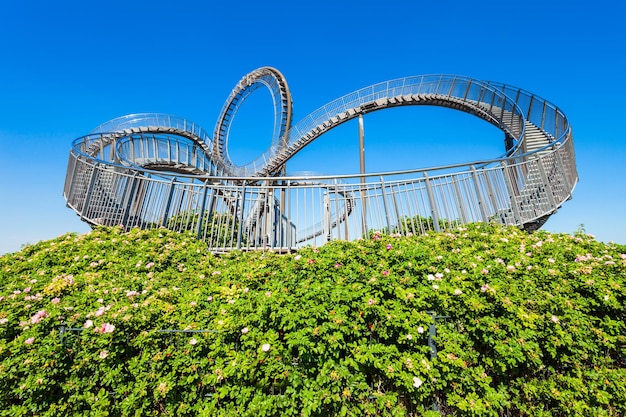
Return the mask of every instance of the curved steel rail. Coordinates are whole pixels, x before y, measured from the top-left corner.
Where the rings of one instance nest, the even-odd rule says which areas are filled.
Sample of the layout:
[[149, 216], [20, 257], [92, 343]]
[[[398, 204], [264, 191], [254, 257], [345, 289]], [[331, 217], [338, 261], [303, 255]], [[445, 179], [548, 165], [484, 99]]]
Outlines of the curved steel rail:
[[[177, 230], [193, 230], [215, 251], [236, 248], [278, 248], [290, 250], [306, 244], [320, 244], [332, 238], [351, 239], [362, 237], [374, 229], [404, 234], [444, 229], [473, 221], [494, 221], [533, 230], [541, 226], [571, 195], [578, 180], [571, 128], [567, 119], [557, 107], [532, 93], [504, 84], [446, 75], [430, 75], [405, 78], [371, 86], [340, 98], [317, 110], [291, 127], [291, 98], [285, 79], [273, 68], [266, 67], [252, 72], [242, 79], [230, 95], [218, 119], [212, 140], [198, 125], [180, 118], [158, 114], [130, 115], [105, 123], [86, 136], [73, 141], [64, 192], [68, 205], [90, 224], [121, 224], [126, 227], [167, 227]], [[343, 176], [281, 176], [286, 161], [318, 137], [338, 125], [366, 113], [403, 105], [431, 105], [444, 106], [473, 114], [500, 128], [505, 134], [505, 152], [501, 157], [455, 165], [374, 174]], [[235, 166], [228, 157], [227, 148], [230, 125], [242, 100], [260, 86], [268, 86], [274, 99], [275, 125], [272, 146], [260, 157], [245, 166]]]
[[274, 126], [272, 138], [272, 143], [279, 146], [284, 146], [283, 140], [285, 133], [291, 127], [292, 109], [291, 95], [285, 79], [277, 69], [269, 67], [262, 67], [244, 76], [232, 91], [221, 111], [214, 132], [214, 140], [215, 144], [213, 157], [232, 174], [238, 167], [233, 164], [227, 151], [231, 124], [240, 106], [250, 94], [260, 87], [265, 86], [270, 91], [273, 102], [274, 114]]

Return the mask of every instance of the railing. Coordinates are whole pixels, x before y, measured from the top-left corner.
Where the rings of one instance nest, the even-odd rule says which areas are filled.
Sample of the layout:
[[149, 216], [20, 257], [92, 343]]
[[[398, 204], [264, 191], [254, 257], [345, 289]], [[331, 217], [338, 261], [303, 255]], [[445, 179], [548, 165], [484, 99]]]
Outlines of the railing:
[[[455, 173], [437, 173], [449, 168], [367, 175], [366, 184], [361, 184], [361, 176], [264, 178], [260, 185], [257, 178], [238, 178], [242, 185], [224, 183], [222, 177], [204, 177], [148, 171], [139, 172], [128, 167], [107, 165], [87, 160], [74, 153], [70, 157], [69, 172], [83, 172], [83, 176], [68, 176], [65, 194], [69, 205], [79, 213], [83, 219], [93, 224], [122, 224], [128, 227], [167, 227], [177, 231], [190, 230], [206, 241], [212, 250], [272, 248], [290, 251], [304, 245], [320, 245], [332, 239], [352, 240], [365, 236], [373, 230], [406, 235], [443, 230], [469, 222], [494, 221], [509, 225], [523, 226], [555, 211], [572, 193], [568, 172], [574, 172], [571, 142], [567, 142], [549, 153], [522, 161], [504, 160], [479, 170], [472, 164]], [[548, 171], [556, 163], [560, 169], [545, 178], [544, 188], [525, 197], [523, 193], [525, 183], [516, 179], [524, 172]]]
[[[570, 197], [578, 180], [571, 130], [566, 118], [557, 107], [526, 91], [501, 84], [478, 82], [460, 77], [424, 76], [376, 85], [341, 98], [319, 110], [292, 128], [289, 140], [322, 121], [329, 115], [386, 97], [411, 94], [438, 94], [438, 99], [464, 103], [487, 112], [503, 124], [516, 143], [506, 157], [444, 166], [404, 171], [336, 176], [303, 175], [287, 177], [230, 176], [216, 175], [207, 148], [197, 141], [203, 130], [185, 125], [185, 130], [197, 132], [199, 136], [185, 137], [171, 133], [138, 131], [124, 134], [100, 132], [76, 140], [70, 155], [64, 193], [68, 204], [87, 223], [147, 228], [165, 227], [178, 231], [192, 231], [214, 251], [237, 249], [293, 250], [305, 245], [321, 245], [333, 239], [355, 240], [376, 230], [404, 235], [424, 233], [429, 230], [439, 231], [470, 222], [497, 222], [532, 230], [538, 227]], [[109, 122], [98, 129], [122, 130], [154, 123], [172, 127], [178, 119], [158, 120], [163, 115], [136, 115]], [[531, 146], [524, 139], [526, 132], [541, 136], [542, 141]]]
[[[308, 133], [313, 131], [338, 115], [357, 108], [360, 114], [369, 110], [361, 108], [380, 99], [416, 95], [448, 97], [454, 97], [474, 107], [480, 107], [493, 112], [502, 117], [505, 112], [514, 117], [521, 117], [522, 113], [514, 101], [501, 90], [499, 86], [464, 77], [448, 75], [424, 75], [383, 82], [354, 92], [337, 99], [316, 110], [295, 124], [287, 133], [286, 140], [276, 141], [269, 148], [253, 161], [243, 166], [230, 167], [232, 174], [238, 176], [254, 176], [268, 165], [272, 164], [274, 159], [281, 158], [280, 150], [290, 146], [295, 146], [297, 151], [311, 141], [300, 141]], [[519, 139], [523, 134], [523, 123], [516, 129], [512, 126], [501, 124], [500, 128], [511, 129], [510, 135]]]
[[211, 137], [199, 124], [184, 118], [167, 114], [155, 113], [141, 113], [123, 116], [109, 121], [99, 126], [90, 132], [91, 134], [102, 133], [117, 132], [138, 127], [155, 126], [166, 128], [173, 128], [191, 133], [194, 136], [199, 138], [210, 148], [212, 144]]

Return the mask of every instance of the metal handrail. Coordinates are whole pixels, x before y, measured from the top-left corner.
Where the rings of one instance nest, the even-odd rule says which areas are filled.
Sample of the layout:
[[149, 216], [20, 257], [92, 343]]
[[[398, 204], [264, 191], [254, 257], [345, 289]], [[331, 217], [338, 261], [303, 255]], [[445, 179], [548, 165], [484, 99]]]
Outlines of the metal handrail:
[[[332, 239], [357, 239], [375, 230], [404, 234], [424, 233], [428, 230], [441, 230], [474, 221], [493, 221], [534, 231], [570, 197], [578, 181], [571, 128], [566, 117], [556, 106], [526, 91], [502, 84], [447, 76], [421, 76], [378, 84], [345, 96], [318, 110], [319, 115], [293, 127], [308, 126], [360, 103], [384, 108], [397, 104], [382, 99], [409, 86], [419, 85], [414, 91], [447, 92], [436, 96], [437, 104], [466, 103], [486, 110], [495, 123], [510, 123], [507, 127], [515, 142], [505, 157], [426, 168], [352, 175], [313, 175], [308, 173], [286, 176], [235, 176], [231, 166], [219, 171], [220, 161], [213, 160], [208, 146], [196, 140], [207, 136], [200, 127], [184, 125], [187, 136], [178, 129], [184, 119], [155, 114], [131, 115], [103, 124], [92, 133], [74, 141], [70, 155], [64, 193], [68, 206], [89, 224], [121, 224], [125, 227], [167, 227], [178, 231], [191, 230], [213, 250], [250, 249], [294, 250], [301, 246], [322, 244]], [[272, 163], [275, 154], [263, 159], [261, 169]], [[298, 147], [308, 144], [299, 135]], [[144, 129], [146, 124], [156, 125], [155, 130]], [[536, 139], [531, 143], [526, 140], [526, 133]]]
[[[449, 75], [424, 75], [420, 76], [398, 79], [376, 84], [348, 94], [333, 101], [317, 109], [298, 122], [286, 133], [286, 137], [274, 141], [268, 149], [251, 162], [242, 166], [230, 166], [231, 174], [238, 177], [254, 176], [261, 170], [286, 147], [295, 145], [309, 132], [329, 121], [337, 115], [373, 102], [380, 99], [411, 95], [429, 94], [460, 98], [469, 103], [475, 98], [479, 105], [482, 97], [493, 95], [500, 95], [501, 91], [496, 86], [466, 77]], [[515, 102], [502, 93], [501, 97], [508, 106], [503, 108], [513, 113], [521, 113]], [[452, 86], [456, 85], [457, 89], [461, 90], [464, 94], [452, 95]], [[292, 156], [303, 147], [307, 145], [310, 140], [295, 149], [286, 159]], [[468, 96], [467, 92], [472, 90], [472, 86], [481, 89], [473, 95]], [[519, 132], [517, 136], [523, 136], [523, 130]], [[343, 122], [350, 119], [346, 118]]]

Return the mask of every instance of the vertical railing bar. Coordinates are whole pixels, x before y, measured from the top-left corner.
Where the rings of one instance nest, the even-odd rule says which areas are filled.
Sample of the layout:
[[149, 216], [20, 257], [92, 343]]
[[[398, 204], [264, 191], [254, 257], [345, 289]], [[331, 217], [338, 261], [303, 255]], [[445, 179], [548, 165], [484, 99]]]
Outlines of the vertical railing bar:
[[477, 200], [482, 218], [483, 222], [488, 223], [488, 216], [487, 216], [483, 201], [480, 185], [478, 177], [478, 173], [475, 167], [473, 165], [470, 167], [475, 188]]
[[387, 228], [387, 234], [391, 234], [391, 223], [389, 213], [386, 196], [386, 190], [385, 192], [386, 186], [384, 180], [382, 176], [380, 176], [381, 192], [383, 206], [385, 217]]
[[436, 232], [440, 232], [439, 221], [434, 195], [432, 189], [429, 178], [425, 171], [423, 175], [424, 178], [427, 192], [427, 196], [429, 201], [432, 221], [433, 221], [433, 227]]

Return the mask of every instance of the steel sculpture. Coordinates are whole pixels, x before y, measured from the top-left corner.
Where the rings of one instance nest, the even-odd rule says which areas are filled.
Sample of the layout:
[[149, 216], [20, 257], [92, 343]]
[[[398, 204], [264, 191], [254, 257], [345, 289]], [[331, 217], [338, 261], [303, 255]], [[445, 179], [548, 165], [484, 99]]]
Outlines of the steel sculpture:
[[[163, 114], [135, 114], [108, 121], [74, 142], [70, 154], [64, 190], [67, 205], [90, 225], [117, 225], [146, 228], [166, 227], [178, 231], [192, 231], [215, 252], [237, 249], [293, 250], [304, 245], [320, 245], [332, 239], [355, 240], [375, 231], [405, 235], [444, 230], [471, 222], [496, 222], [535, 231], [570, 198], [578, 180], [571, 127], [565, 115], [553, 104], [525, 90], [504, 84], [451, 75], [424, 75], [393, 80], [358, 90], [323, 106], [293, 125], [291, 94], [283, 75], [275, 68], [263, 67], [244, 76], [231, 93], [221, 111], [212, 136], [190, 120]], [[409, 105], [442, 106], [469, 113], [498, 127], [504, 134], [504, 151], [501, 157], [439, 167], [373, 174], [337, 175], [285, 174], [286, 162], [313, 141], [340, 124], [375, 111]], [[259, 87], [270, 91], [274, 106], [274, 129], [270, 148], [253, 161], [243, 165], [234, 165], [228, 154], [230, 127], [242, 102]]]

